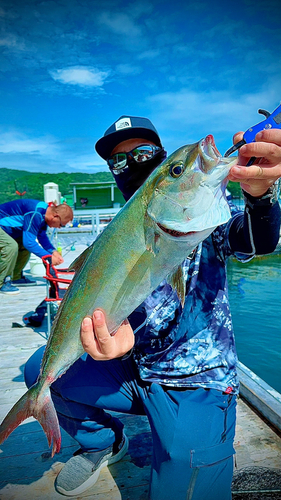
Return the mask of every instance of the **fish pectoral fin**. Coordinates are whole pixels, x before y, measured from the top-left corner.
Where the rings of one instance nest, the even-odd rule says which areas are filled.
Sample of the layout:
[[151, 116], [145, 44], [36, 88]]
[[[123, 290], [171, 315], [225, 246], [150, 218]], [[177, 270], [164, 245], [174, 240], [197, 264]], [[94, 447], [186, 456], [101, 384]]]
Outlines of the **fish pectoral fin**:
[[92, 243], [92, 245], [91, 245], [84, 250], [71, 264], [68, 269], [70, 271], [74, 270], [76, 272], [80, 271], [84, 263], [87, 259], [92, 250], [92, 248], [94, 243]]
[[151, 218], [146, 214], [145, 213], [144, 222], [144, 234], [146, 249], [154, 255], [156, 255], [159, 251], [159, 246], [160, 234], [159, 234], [155, 231], [155, 227]]
[[182, 266], [180, 266], [166, 278], [166, 280], [172, 287], [176, 292], [182, 305], [182, 307], [184, 307], [185, 299], [185, 281], [183, 273]]

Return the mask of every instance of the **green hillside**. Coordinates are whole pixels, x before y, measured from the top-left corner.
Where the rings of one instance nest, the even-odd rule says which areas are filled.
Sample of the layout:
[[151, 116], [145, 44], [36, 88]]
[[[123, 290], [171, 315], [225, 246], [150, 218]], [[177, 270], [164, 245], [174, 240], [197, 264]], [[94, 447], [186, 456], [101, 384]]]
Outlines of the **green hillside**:
[[231, 194], [233, 198], [243, 198], [241, 190], [240, 183], [236, 183], [236, 182], [229, 181], [227, 185], [227, 188], [228, 190]]
[[[69, 174], [64, 172], [56, 174], [32, 173], [25, 171], [4, 168], [0, 168], [0, 204], [9, 201], [20, 198], [18, 194], [16, 194], [16, 190], [22, 193], [26, 190], [25, 198], [44, 200], [44, 193], [43, 188], [44, 184], [51, 182], [58, 184], [62, 197], [72, 193], [72, 187], [69, 185], [74, 182], [91, 182], [110, 181], [112, 180], [112, 176], [110, 172], [100, 172], [95, 174], [75, 173]], [[234, 197], [239, 197], [241, 194], [240, 185], [237, 183], [229, 182], [227, 187]]]
[[58, 184], [62, 197], [72, 193], [72, 187], [69, 185], [74, 182], [91, 182], [110, 181], [112, 180], [112, 176], [110, 172], [100, 172], [95, 174], [75, 173], [68, 174], [64, 172], [56, 174], [32, 173], [25, 171], [4, 168], [0, 168], [0, 204], [20, 198], [18, 194], [16, 194], [16, 190], [21, 193], [26, 192], [23, 197], [41, 200], [44, 200], [44, 184], [51, 182]]

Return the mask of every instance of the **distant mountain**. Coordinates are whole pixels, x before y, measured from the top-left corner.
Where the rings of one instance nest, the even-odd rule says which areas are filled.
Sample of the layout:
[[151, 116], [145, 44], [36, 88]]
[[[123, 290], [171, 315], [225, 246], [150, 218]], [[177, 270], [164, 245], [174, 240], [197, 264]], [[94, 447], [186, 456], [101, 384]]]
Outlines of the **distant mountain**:
[[56, 174], [34, 173], [26, 171], [3, 168], [0, 168], [0, 204], [13, 200], [19, 199], [20, 195], [15, 192], [22, 193], [26, 192], [22, 197], [43, 200], [44, 200], [44, 184], [51, 182], [57, 183], [62, 196], [64, 196], [72, 193], [72, 188], [69, 184], [76, 182], [89, 182], [112, 181], [112, 174], [109, 172], [101, 172], [93, 174], [77, 173], [65, 173], [65, 172]]
[[[78, 173], [61, 173], [55, 174], [37, 173], [33, 173], [26, 171], [3, 168], [0, 168], [0, 204], [11, 200], [18, 199], [20, 195], [15, 192], [21, 193], [26, 192], [22, 197], [43, 200], [44, 200], [44, 184], [51, 182], [58, 184], [62, 197], [72, 193], [72, 188], [69, 184], [76, 182], [94, 182], [109, 181], [113, 180], [111, 172], [99, 172], [94, 174]], [[241, 196], [240, 184], [232, 182], [229, 182], [227, 188], [231, 192], [232, 196], [237, 197]]]

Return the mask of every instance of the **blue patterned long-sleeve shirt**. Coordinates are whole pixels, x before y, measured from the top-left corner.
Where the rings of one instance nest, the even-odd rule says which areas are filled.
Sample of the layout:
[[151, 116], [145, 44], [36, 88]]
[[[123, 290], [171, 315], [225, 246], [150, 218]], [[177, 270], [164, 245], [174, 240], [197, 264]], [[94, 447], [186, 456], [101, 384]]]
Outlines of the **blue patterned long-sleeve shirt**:
[[232, 217], [228, 223], [218, 227], [194, 252], [192, 257], [185, 260], [182, 264], [186, 286], [185, 304], [183, 308], [176, 292], [167, 281], [163, 281], [157, 289], [130, 315], [129, 320], [135, 332], [136, 341], [133, 353], [142, 379], [159, 383], [167, 386], [212, 388], [235, 394], [239, 389], [236, 369], [237, 359], [231, 315], [229, 304], [226, 271], [227, 258], [232, 255], [242, 261], [250, 260], [255, 254], [272, 252], [278, 242], [280, 222], [280, 205], [276, 203], [271, 207], [262, 207], [251, 210], [246, 208], [245, 214], [232, 207]]

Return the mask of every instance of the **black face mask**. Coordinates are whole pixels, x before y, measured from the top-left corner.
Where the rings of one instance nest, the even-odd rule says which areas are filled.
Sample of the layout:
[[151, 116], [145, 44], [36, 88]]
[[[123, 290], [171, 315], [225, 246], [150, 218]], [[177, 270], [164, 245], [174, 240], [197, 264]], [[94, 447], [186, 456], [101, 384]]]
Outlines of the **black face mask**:
[[115, 175], [113, 171], [111, 172], [115, 180], [118, 187], [122, 193], [126, 201], [134, 194], [154, 170], [157, 167], [165, 160], [167, 156], [167, 152], [162, 148], [159, 152], [155, 154], [153, 158], [144, 162], [138, 163], [133, 160], [129, 158], [127, 162], [128, 167], [122, 172], [117, 175]]

